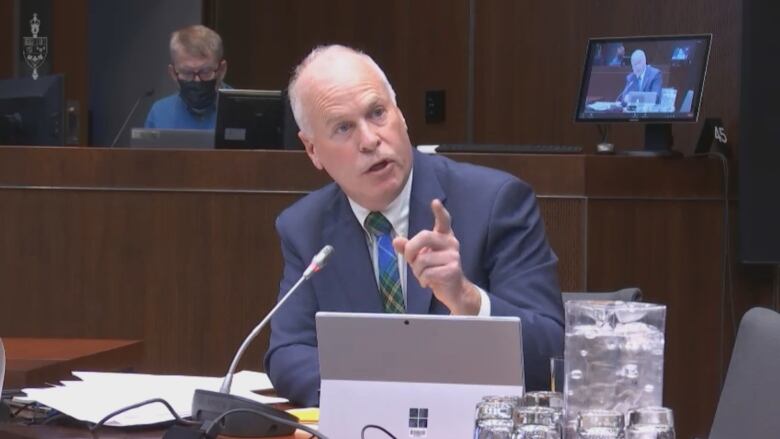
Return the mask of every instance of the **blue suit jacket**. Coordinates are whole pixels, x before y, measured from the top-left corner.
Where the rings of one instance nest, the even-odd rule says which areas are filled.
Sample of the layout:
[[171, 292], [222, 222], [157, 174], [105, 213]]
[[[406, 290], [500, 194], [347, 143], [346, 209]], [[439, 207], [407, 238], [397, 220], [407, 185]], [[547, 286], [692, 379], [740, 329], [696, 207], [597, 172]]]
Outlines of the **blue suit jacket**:
[[[467, 278], [490, 294], [492, 315], [520, 316], [522, 324], [527, 389], [544, 389], [549, 381], [549, 357], [563, 355], [563, 309], [556, 271], [557, 259], [548, 244], [534, 193], [527, 184], [508, 174], [482, 167], [457, 162], [438, 156], [427, 156], [414, 151], [414, 173], [409, 210], [409, 237], [432, 227], [434, 221], [430, 207], [431, 199], [439, 198], [451, 214], [453, 231], [459, 241], [462, 268]], [[313, 255], [327, 243], [336, 249], [327, 266], [291, 297], [273, 318], [270, 345], [265, 358], [265, 367], [278, 394], [304, 406], [317, 405], [320, 380], [314, 313], [320, 311], [383, 312], [364, 232], [351, 209], [345, 194], [333, 183], [299, 200], [279, 215], [276, 225], [281, 241], [284, 264], [280, 295], [288, 290], [300, 276]], [[433, 296], [431, 290], [422, 287], [407, 266], [407, 312], [417, 314], [449, 314], [449, 310]]]
[[628, 93], [633, 91], [648, 92], [656, 92], [656, 103], [660, 101], [663, 82], [662, 73], [660, 69], [647, 65], [645, 70], [644, 79], [640, 88], [639, 79], [633, 72], [626, 76], [626, 85], [622, 95], [624, 96]]

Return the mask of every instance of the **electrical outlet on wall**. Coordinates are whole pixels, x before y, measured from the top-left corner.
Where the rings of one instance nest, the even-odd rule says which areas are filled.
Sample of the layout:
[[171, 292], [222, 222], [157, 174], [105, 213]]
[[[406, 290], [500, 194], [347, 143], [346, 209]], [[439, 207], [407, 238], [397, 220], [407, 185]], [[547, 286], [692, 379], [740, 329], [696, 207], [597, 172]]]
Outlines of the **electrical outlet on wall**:
[[446, 113], [445, 108], [446, 110], [445, 90], [429, 90], [425, 92], [425, 119], [426, 123], [441, 123], [445, 121]]

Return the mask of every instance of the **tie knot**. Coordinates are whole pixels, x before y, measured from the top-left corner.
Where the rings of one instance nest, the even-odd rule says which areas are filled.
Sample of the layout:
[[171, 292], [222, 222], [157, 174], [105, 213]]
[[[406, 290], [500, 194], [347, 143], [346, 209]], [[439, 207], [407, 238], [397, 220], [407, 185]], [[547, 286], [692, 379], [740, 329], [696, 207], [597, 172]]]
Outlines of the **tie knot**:
[[368, 231], [375, 236], [386, 235], [391, 234], [392, 226], [385, 216], [378, 212], [371, 212], [366, 218], [365, 222], [365, 226]]

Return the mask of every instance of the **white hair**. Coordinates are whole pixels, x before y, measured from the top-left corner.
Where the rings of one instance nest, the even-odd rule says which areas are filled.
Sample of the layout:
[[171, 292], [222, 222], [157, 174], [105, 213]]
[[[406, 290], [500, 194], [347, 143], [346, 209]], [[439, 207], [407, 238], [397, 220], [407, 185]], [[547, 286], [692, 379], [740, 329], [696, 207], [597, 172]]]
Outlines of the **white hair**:
[[382, 69], [377, 64], [370, 56], [356, 49], [341, 45], [333, 44], [335, 45], [319, 46], [312, 50], [295, 69], [288, 86], [288, 93], [291, 107], [294, 117], [299, 128], [304, 134], [311, 135], [312, 131], [301, 97], [302, 90], [299, 90], [299, 80], [306, 69], [316, 60], [322, 56], [339, 54], [348, 54], [355, 55], [361, 58], [376, 71], [393, 103], [396, 104], [396, 94]]
[[644, 51], [640, 49], [637, 49], [632, 53], [631, 57], [631, 61], [632, 65], [640, 60], [644, 61], [646, 64], [646, 56]]

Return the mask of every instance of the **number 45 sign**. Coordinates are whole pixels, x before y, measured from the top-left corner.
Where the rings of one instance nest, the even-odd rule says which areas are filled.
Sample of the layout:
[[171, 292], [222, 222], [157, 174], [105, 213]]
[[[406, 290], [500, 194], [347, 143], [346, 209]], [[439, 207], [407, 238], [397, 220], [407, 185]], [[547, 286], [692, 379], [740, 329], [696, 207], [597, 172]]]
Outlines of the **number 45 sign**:
[[712, 151], [721, 153], [728, 156], [730, 152], [728, 144], [728, 139], [724, 125], [720, 118], [708, 118], [704, 120], [704, 125], [695, 150], [695, 154], [703, 154]]

